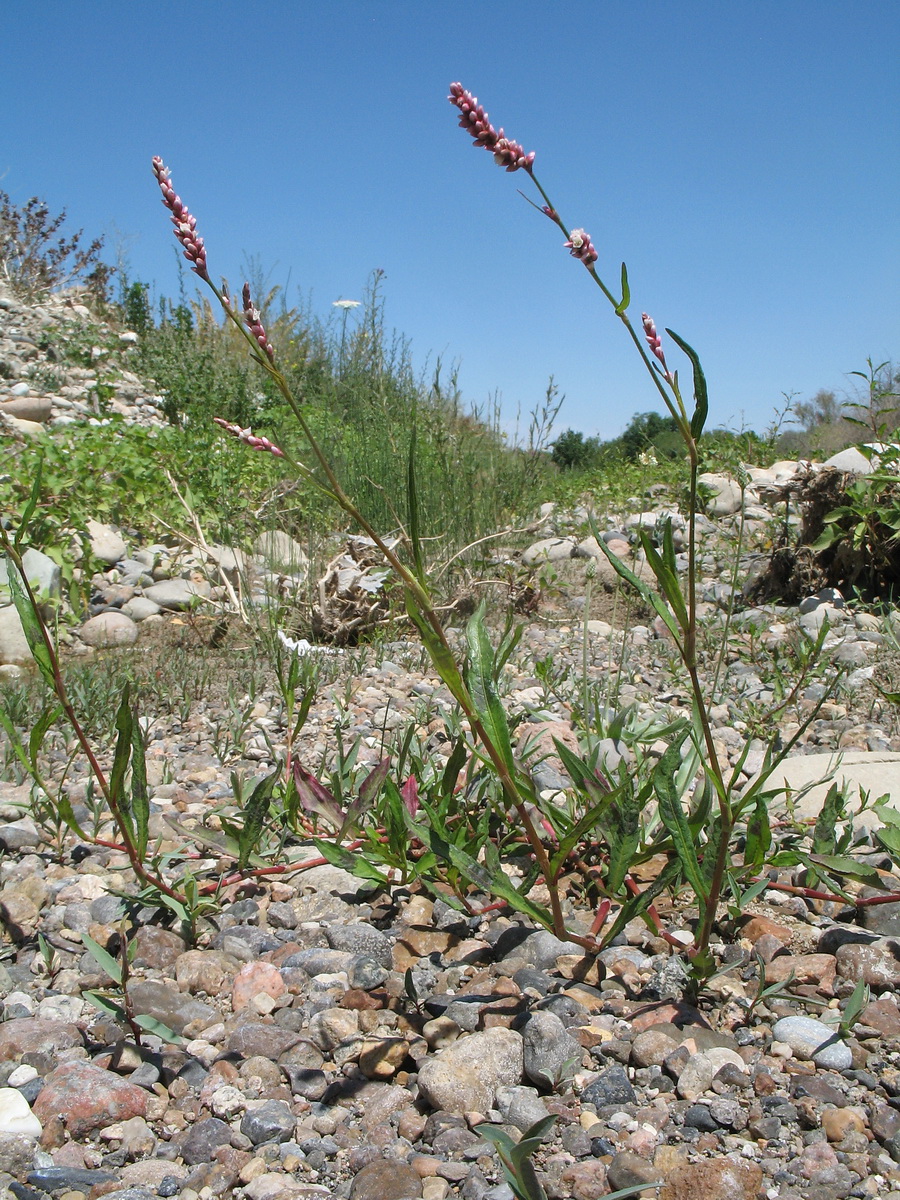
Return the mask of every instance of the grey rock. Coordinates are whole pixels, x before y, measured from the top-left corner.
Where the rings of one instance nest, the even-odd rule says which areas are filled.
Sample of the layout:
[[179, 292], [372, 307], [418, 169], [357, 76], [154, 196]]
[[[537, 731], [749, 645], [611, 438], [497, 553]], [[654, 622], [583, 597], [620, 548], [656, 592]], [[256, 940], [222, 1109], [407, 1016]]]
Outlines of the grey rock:
[[27, 1175], [27, 1183], [45, 1192], [72, 1191], [88, 1192], [94, 1185], [108, 1182], [115, 1179], [115, 1174], [101, 1169], [92, 1169], [54, 1166], [38, 1168]]
[[552, 1086], [572, 1075], [580, 1066], [583, 1052], [580, 1043], [569, 1033], [558, 1016], [551, 1012], [539, 1011], [530, 1014], [521, 1029], [524, 1051], [524, 1073], [531, 1081], [543, 1087]]
[[712, 517], [720, 517], [732, 515], [740, 511], [743, 498], [740, 486], [733, 480], [725, 476], [714, 473], [704, 473], [699, 476], [698, 481], [706, 490], [710, 497], [706, 504], [707, 514]]
[[91, 618], [82, 625], [78, 634], [86, 644], [95, 648], [107, 648], [132, 645], [137, 641], [138, 629], [134, 621], [122, 611], [106, 611]]
[[41, 832], [32, 817], [26, 816], [18, 820], [0, 824], [0, 843], [7, 851], [22, 850], [39, 846], [43, 840]]
[[146, 596], [135, 596], [123, 605], [121, 611], [133, 621], [139, 623], [150, 617], [158, 615], [161, 611], [161, 606]]
[[523, 1086], [497, 1088], [496, 1096], [496, 1106], [504, 1121], [523, 1131], [548, 1115], [548, 1109], [534, 1088]]
[[461, 1038], [424, 1061], [419, 1070], [418, 1083], [421, 1094], [435, 1108], [454, 1113], [473, 1111], [485, 1112], [492, 1106], [498, 1088], [514, 1086], [521, 1082], [523, 1067], [523, 1043], [519, 1033], [500, 1027], [493, 1028]]
[[527, 548], [522, 554], [522, 563], [527, 566], [563, 561], [570, 559], [575, 555], [576, 547], [575, 540], [568, 538], [547, 538], [534, 543]]
[[627, 1105], [636, 1103], [636, 1094], [625, 1070], [621, 1065], [615, 1065], [606, 1069], [587, 1084], [582, 1093], [582, 1102], [592, 1104], [598, 1109], [610, 1105]]
[[254, 553], [259, 557], [272, 569], [289, 575], [306, 576], [309, 564], [308, 556], [303, 547], [282, 531], [272, 530], [258, 535], [253, 544]]
[[296, 1125], [296, 1120], [288, 1105], [280, 1101], [268, 1100], [258, 1107], [247, 1111], [242, 1119], [240, 1128], [242, 1133], [255, 1145], [270, 1141], [285, 1142], [292, 1138]]
[[773, 1027], [773, 1038], [790, 1046], [798, 1057], [810, 1059], [820, 1066], [840, 1070], [848, 1068], [852, 1062], [852, 1054], [849, 1047], [839, 1039], [835, 1028], [813, 1018], [802, 1016], [788, 1016], [777, 1021]]
[[219, 1019], [219, 1013], [215, 1008], [158, 981], [144, 980], [130, 984], [128, 989], [136, 1012], [149, 1015], [162, 1022], [176, 1033], [181, 1034], [187, 1024], [198, 1019], [210, 1024]]
[[229, 1125], [218, 1118], [212, 1117], [198, 1121], [188, 1130], [179, 1144], [180, 1154], [186, 1163], [191, 1166], [212, 1161], [216, 1149], [230, 1144], [232, 1134]]
[[834, 454], [823, 463], [823, 467], [829, 467], [837, 470], [862, 476], [866, 476], [873, 473], [877, 465], [877, 457], [871, 461], [860, 449], [851, 446]]
[[87, 530], [90, 541], [91, 550], [94, 557], [109, 565], [113, 565], [126, 557], [127, 547], [123, 537], [113, 527], [90, 518], [87, 523]]
[[163, 609], [174, 611], [182, 611], [207, 598], [209, 594], [209, 585], [181, 579], [170, 579], [155, 584], [145, 589], [144, 595]]
[[329, 946], [334, 950], [348, 952], [355, 955], [366, 955], [388, 969], [392, 966], [393, 939], [373, 926], [363, 923], [329, 926], [325, 931]]

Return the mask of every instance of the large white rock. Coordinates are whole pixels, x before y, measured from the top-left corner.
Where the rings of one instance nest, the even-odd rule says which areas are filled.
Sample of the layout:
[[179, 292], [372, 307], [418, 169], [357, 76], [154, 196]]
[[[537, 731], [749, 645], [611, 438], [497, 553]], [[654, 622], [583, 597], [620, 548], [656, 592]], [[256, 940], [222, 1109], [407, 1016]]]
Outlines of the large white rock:
[[736, 482], [728, 477], [714, 473], [704, 473], [699, 476], [698, 482], [710, 491], [711, 496], [706, 505], [706, 512], [713, 517], [719, 517], [732, 515], [740, 511], [743, 500], [741, 488]]
[[93, 555], [108, 566], [119, 562], [126, 557], [127, 547], [123, 538], [113, 527], [90, 518], [87, 523], [87, 530]]
[[42, 1128], [40, 1121], [34, 1114], [21, 1092], [17, 1088], [0, 1087], [0, 1134], [17, 1134], [36, 1139], [41, 1136]]
[[305, 577], [309, 564], [308, 556], [302, 546], [281, 530], [270, 530], [258, 535], [253, 544], [254, 553], [262, 559], [269, 568], [288, 574], [299, 575]]
[[[776, 768], [765, 785], [767, 790], [788, 787], [793, 794], [802, 793], [796, 801], [796, 815], [801, 820], [814, 820], [821, 812], [827, 792], [833, 783], [847, 786], [849, 795], [851, 812], [857, 807], [860, 789], [865, 790], [873, 800], [887, 794], [890, 806], [900, 811], [900, 753], [873, 751], [848, 751], [839, 754], [822, 753], [789, 757]], [[873, 813], [867, 812], [854, 822], [860, 828], [880, 827], [881, 823]]]
[[573, 557], [576, 552], [576, 544], [572, 538], [547, 538], [534, 543], [525, 550], [522, 555], [523, 565], [530, 566], [542, 563], [565, 561]]
[[860, 450], [856, 447], [847, 447], [828, 458], [823, 465], [844, 472], [865, 476], [873, 473], [877, 465], [877, 459], [872, 461]]
[[128, 615], [119, 611], [107, 611], [91, 618], [83, 624], [79, 632], [80, 637], [86, 644], [95, 648], [106, 648], [131, 645], [136, 642], [138, 635], [137, 625]]

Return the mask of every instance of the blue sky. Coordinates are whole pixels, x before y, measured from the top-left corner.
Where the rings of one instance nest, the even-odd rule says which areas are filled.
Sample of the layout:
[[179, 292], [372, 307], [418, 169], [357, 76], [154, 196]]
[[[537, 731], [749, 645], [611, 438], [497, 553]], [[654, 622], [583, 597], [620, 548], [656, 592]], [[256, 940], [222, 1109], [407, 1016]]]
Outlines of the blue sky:
[[900, 358], [900, 82], [895, 59], [900, 19], [897, 0], [752, 0], [748, 3], [574, 0], [566, 5], [523, 0], [460, 6], [417, 0], [269, 3], [37, 2], [4, 8], [6, 56], [0, 81], [5, 137], [0, 138], [0, 187], [20, 202], [37, 193], [73, 224], [125, 251], [131, 275], [172, 296], [178, 287], [173, 239], [150, 172], [151, 155], [162, 154], [206, 241], [211, 273], [239, 284], [240, 263], [252, 254], [325, 316], [336, 298], [359, 298], [372, 269], [384, 269], [388, 321], [410, 338], [416, 360], [459, 361], [462, 391], [477, 404], [499, 390], [506, 424], [539, 403], [552, 373], [567, 398], [557, 425], [611, 437], [636, 413], [659, 406], [633, 348], [581, 265], [568, 257], [558, 230], [516, 195], [529, 179], [503, 171], [459, 129], [445, 95], [453, 79], [475, 92], [496, 124], [537, 154], [535, 169], [567, 223], [590, 231], [603, 276], [615, 287], [622, 258], [628, 263], [635, 315], [644, 308], [700, 351], [709, 381], [713, 424], [764, 428], [784, 392], [845, 391], [866, 359]]

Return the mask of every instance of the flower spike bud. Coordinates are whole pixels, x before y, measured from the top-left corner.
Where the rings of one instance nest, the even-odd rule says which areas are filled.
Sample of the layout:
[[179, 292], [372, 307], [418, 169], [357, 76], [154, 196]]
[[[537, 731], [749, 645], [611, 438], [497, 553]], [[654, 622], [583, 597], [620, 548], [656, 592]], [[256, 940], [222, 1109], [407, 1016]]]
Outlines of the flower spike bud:
[[575, 229], [571, 231], [569, 240], [564, 243], [564, 247], [569, 249], [571, 255], [583, 262], [586, 267], [590, 268], [599, 258], [587, 232], [583, 229]]
[[534, 152], [526, 153], [521, 145], [506, 136], [502, 128], [498, 131], [493, 127], [486, 112], [473, 95], [456, 82], [450, 85], [449, 102], [459, 109], [460, 115], [459, 125], [470, 133], [476, 146], [482, 146], [493, 154], [495, 162], [509, 172], [521, 169], [531, 172], [535, 156]]
[[196, 234], [196, 220], [189, 211], [171, 185], [170, 172], [165, 166], [161, 157], [155, 156], [152, 161], [153, 170], [162, 194], [162, 201], [170, 212], [175, 234], [183, 248], [184, 255], [192, 264], [192, 270], [209, 283], [206, 252], [203, 239]]
[[234, 423], [230, 423], [222, 418], [214, 417], [213, 421], [228, 433], [246, 444], [251, 448], [264, 451], [281, 458], [285, 457], [284, 452], [265, 437], [252, 435], [250, 426], [245, 429]]
[[271, 362], [274, 362], [274, 349], [268, 341], [265, 329], [261, 322], [259, 310], [253, 305], [249, 283], [245, 283], [242, 290], [243, 312], [243, 319], [251, 335]]
[[659, 361], [664, 369], [666, 380], [671, 378], [666, 362], [661, 339], [658, 334], [653, 319], [646, 313], [642, 313], [642, 322], [646, 340], [650, 349], [653, 354]]

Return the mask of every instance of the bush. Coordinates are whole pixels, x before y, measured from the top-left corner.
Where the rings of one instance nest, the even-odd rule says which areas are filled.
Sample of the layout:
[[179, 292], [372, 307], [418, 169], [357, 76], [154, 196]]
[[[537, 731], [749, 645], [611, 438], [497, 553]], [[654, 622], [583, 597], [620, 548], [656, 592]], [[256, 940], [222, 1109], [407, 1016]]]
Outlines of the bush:
[[53, 218], [46, 203], [37, 197], [32, 197], [21, 207], [14, 205], [8, 193], [0, 192], [0, 269], [15, 292], [28, 300], [83, 279], [98, 300], [105, 300], [109, 280], [113, 269], [100, 261], [103, 239], [98, 237], [87, 246], [82, 244], [83, 229], [68, 237], [59, 234], [66, 218], [66, 209]]

